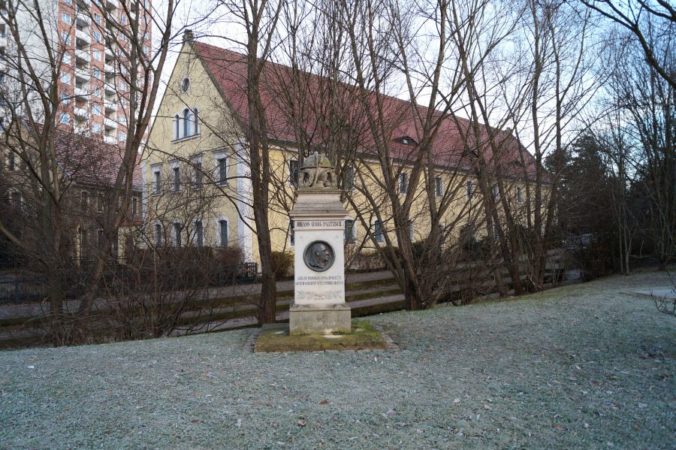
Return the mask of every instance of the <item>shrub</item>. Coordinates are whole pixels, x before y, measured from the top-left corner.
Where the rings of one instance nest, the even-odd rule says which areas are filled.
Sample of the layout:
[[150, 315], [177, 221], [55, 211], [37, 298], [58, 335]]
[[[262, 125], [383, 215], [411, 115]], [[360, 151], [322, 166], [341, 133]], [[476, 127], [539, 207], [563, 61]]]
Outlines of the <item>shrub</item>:
[[272, 266], [276, 279], [280, 279], [289, 276], [292, 272], [294, 261], [294, 254], [292, 253], [273, 251], [271, 255], [272, 257]]

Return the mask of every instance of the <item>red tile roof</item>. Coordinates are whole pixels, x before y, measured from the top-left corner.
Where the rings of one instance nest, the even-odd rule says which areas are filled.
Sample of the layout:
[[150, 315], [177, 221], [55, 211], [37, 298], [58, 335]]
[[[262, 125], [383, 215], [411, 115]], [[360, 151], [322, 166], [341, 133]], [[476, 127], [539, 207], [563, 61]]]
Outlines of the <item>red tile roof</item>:
[[[54, 135], [57, 160], [63, 175], [74, 182], [103, 187], [110, 187], [114, 186], [118, 172], [123, 162], [124, 148], [120, 146], [107, 144], [96, 138], [63, 130], [57, 129]], [[134, 163], [132, 189], [139, 192], [143, 190], [142, 176], [140, 165], [140, 156], [136, 157]]]
[[[270, 62], [263, 69], [260, 95], [267, 120], [269, 138], [297, 144], [304, 135], [313, 145], [322, 144], [322, 137], [330, 134], [322, 123], [323, 102], [329, 97], [322, 95], [327, 86], [336, 87], [326, 78], [300, 71], [305, 91], [300, 97], [309, 105], [294, 105], [289, 109], [290, 102], [283, 99], [289, 93], [293, 72], [290, 67]], [[200, 42], [192, 42], [193, 48], [240, 122], [246, 125], [249, 115], [246, 92], [247, 78], [246, 55]], [[436, 165], [468, 170], [472, 169], [472, 138], [463, 139], [462, 135], [473, 136], [470, 129], [471, 123], [465, 119], [447, 115], [442, 120], [431, 147], [431, 156]], [[389, 142], [390, 157], [411, 161], [418, 149], [416, 145], [402, 143], [400, 138], [409, 137], [418, 142], [421, 138], [410, 102], [388, 96], [380, 96]], [[486, 160], [491, 167], [499, 167], [503, 175], [523, 176], [522, 159], [530, 178], [534, 175], [536, 162], [532, 156], [510, 132], [493, 129], [494, 139], [500, 143], [500, 156], [494, 161], [488, 143], [488, 127], [481, 125], [480, 134]], [[357, 102], [350, 98], [362, 92], [358, 88], [345, 84], [340, 84], [339, 89], [346, 101], [342, 102], [342, 114], [350, 125], [368, 130], [366, 121], [358, 112]], [[372, 135], [364, 131], [361, 138], [362, 151], [372, 152], [375, 147]], [[424, 117], [428, 109], [415, 104], [418, 114]], [[368, 101], [375, 107], [376, 95], [368, 92]], [[302, 126], [294, 126], [300, 122]], [[494, 164], [499, 160], [502, 164]], [[295, 114], [295, 120], [290, 117]]]

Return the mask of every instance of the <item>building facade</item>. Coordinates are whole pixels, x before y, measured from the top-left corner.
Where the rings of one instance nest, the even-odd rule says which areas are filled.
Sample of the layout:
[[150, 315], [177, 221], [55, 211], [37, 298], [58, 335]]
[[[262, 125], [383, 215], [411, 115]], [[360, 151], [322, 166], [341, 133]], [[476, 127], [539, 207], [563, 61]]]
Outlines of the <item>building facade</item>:
[[[146, 204], [146, 225], [156, 245], [237, 246], [243, 250], [246, 259], [258, 262], [256, 232], [250, 206], [252, 197], [248, 149], [245, 128], [248, 118], [246, 90], [246, 57], [239, 53], [195, 41], [188, 32], [152, 127], [142, 163]], [[271, 167], [270, 193], [268, 213], [273, 251], [294, 252], [293, 227], [288, 215], [293, 205], [299, 162], [298, 134], [275, 96], [282, 96], [273, 86], [291, 70], [287, 67], [267, 62], [262, 77], [261, 95], [264, 105], [271, 148], [268, 155]], [[349, 160], [339, 161], [339, 181], [351, 219], [346, 222], [345, 244], [367, 252], [376, 250], [388, 241], [397, 246], [391, 204], [379, 180], [381, 168], [365, 137]], [[440, 219], [445, 224], [454, 223], [457, 230], [479, 223], [482, 210], [477, 181], [461, 149], [454, 145], [458, 139], [456, 122], [450, 120], [441, 127], [433, 147], [435, 163], [440, 169], [432, 182], [435, 201], [451, 190], [456, 197]], [[411, 103], [386, 96], [385, 107], [404, 120], [387, 125], [391, 131], [391, 147], [397, 159], [397, 190], [403, 195], [407, 189], [418, 138], [410, 115]], [[411, 220], [406, 230], [415, 242], [430, 233], [429, 194], [421, 184], [411, 207]], [[510, 201], [523, 202], [521, 185], [516, 181], [509, 184]], [[533, 164], [532, 156], [517, 146], [511, 157]], [[518, 142], [508, 133], [502, 133], [512, 143]], [[311, 116], [309, 122], [320, 123]], [[310, 131], [322, 133], [319, 127]]]
[[[52, 64], [57, 65], [58, 102], [57, 127], [99, 138], [109, 145], [126, 141], [130, 92], [128, 78], [130, 70], [138, 70], [129, 66], [128, 56], [134, 47], [150, 56], [152, 45], [152, 18], [150, 14], [150, 0], [38, 0], [39, 10], [35, 10], [33, 3], [5, 0], [0, 3], [0, 54], [4, 56], [0, 76], [0, 92], [5, 123], [11, 114], [20, 114], [22, 100], [27, 95], [17, 88], [23, 84], [32, 84], [35, 80], [25, 78], [27, 60], [46, 87], [55, 81]], [[138, 33], [126, 33], [132, 23], [140, 29]], [[44, 27], [37, 27], [35, 22], [41, 20]], [[139, 36], [139, 41], [133, 42], [131, 36]], [[16, 43], [16, 34], [21, 42]]]

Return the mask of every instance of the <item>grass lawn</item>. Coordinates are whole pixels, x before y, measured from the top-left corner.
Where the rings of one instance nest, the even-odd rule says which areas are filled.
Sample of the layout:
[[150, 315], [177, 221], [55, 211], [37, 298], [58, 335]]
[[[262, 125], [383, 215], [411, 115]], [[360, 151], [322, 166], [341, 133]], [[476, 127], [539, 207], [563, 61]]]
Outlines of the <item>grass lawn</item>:
[[659, 313], [650, 299], [631, 293], [636, 289], [670, 284], [665, 273], [642, 273], [628, 277], [613, 277], [508, 300], [461, 307], [440, 307], [429, 311], [389, 313], [367, 319], [388, 333], [401, 350], [298, 353], [251, 353], [251, 329], [188, 337], [67, 348], [0, 351], [0, 448], [148, 447], [155, 448], [478, 448], [673, 448], [676, 441], [676, 359], [676, 319]]

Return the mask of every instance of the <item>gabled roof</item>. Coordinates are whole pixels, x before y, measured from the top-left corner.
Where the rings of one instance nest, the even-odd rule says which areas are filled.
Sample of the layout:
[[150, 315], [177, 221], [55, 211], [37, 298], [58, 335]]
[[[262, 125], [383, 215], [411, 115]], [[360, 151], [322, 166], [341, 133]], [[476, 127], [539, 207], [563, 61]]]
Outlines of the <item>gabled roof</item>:
[[[117, 145], [105, 144], [100, 138], [92, 137], [56, 128], [54, 132], [54, 139], [57, 162], [64, 176], [72, 182], [105, 188], [114, 187], [118, 172], [123, 164], [124, 148]], [[143, 187], [140, 165], [140, 157], [137, 156], [133, 170], [132, 189], [136, 191], [142, 191]]]
[[[327, 106], [321, 103], [327, 98], [323, 95], [325, 89], [333, 89], [344, 97], [341, 113], [352, 126], [368, 129], [366, 121], [358, 111], [357, 102], [348, 97], [364, 93], [356, 87], [341, 83], [337, 85], [326, 78], [304, 72], [298, 73], [303, 79], [302, 101], [310, 103], [308, 107], [297, 104], [290, 108], [291, 97], [281, 98], [294, 88], [292, 82], [294, 72], [290, 67], [266, 61], [261, 78], [261, 98], [267, 120], [269, 138], [290, 143], [298, 143], [302, 135], [316, 145], [322, 145], [322, 137], [330, 134], [318, 111]], [[246, 124], [250, 118], [246, 95], [247, 71], [246, 55], [200, 42], [191, 42], [193, 48], [222, 95], [241, 124]], [[413, 112], [424, 118], [428, 108], [389, 96], [379, 96], [389, 140], [390, 157], [412, 161], [421, 138]], [[432, 159], [436, 165], [466, 170], [471, 170], [473, 164], [471, 155], [476, 146], [471, 145], [473, 133], [468, 120], [454, 116], [448, 115], [441, 119], [439, 128], [431, 146]], [[489, 128], [481, 124], [479, 144], [484, 146], [483, 154], [490, 166], [499, 167], [503, 175], [522, 176], [524, 164], [530, 177], [534, 176], [536, 163], [533, 157], [510, 132], [492, 129], [495, 141], [500, 142], [500, 164], [496, 165], [488, 144]], [[375, 148], [372, 135], [364, 131], [361, 141], [362, 151], [368, 153]], [[372, 93], [366, 93], [368, 102], [376, 105], [376, 96]], [[461, 136], [471, 136], [465, 140]]]

